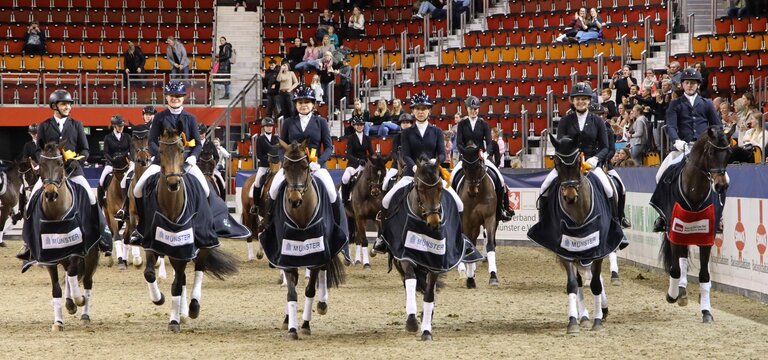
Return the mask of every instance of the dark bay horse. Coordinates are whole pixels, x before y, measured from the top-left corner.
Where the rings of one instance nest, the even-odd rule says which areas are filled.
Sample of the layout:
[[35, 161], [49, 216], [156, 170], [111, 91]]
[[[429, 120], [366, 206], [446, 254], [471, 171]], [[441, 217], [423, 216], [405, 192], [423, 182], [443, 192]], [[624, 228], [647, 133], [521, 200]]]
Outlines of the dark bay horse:
[[[705, 203], [713, 191], [717, 193], [715, 201], [720, 201], [720, 193], [723, 197], [728, 187], [726, 169], [731, 152], [730, 141], [730, 134], [725, 133], [718, 127], [710, 126], [705, 134], [694, 143], [682, 169], [680, 184], [680, 189], [684, 198], [677, 201], [684, 201], [695, 206]], [[687, 295], [687, 288], [682, 286], [681, 279], [685, 279], [687, 270], [680, 265], [680, 259], [688, 257], [688, 245], [673, 243], [666, 232], [663, 237], [660, 256], [663, 260], [664, 267], [669, 274], [669, 287], [666, 298], [669, 303], [677, 303], [681, 306], [686, 306], [688, 302]], [[700, 294], [700, 307], [703, 323], [710, 323], [714, 321], [710, 300], [711, 281], [708, 266], [714, 237], [713, 235], [709, 245], [699, 245], [699, 252], [700, 268], [699, 272]], [[715, 224], [717, 219], [711, 219], [711, 224]], [[701, 234], [703, 238], [710, 234]]]
[[[487, 173], [487, 167], [478, 146], [470, 140], [464, 148], [459, 147], [462, 159], [464, 175], [463, 182], [456, 190], [464, 205], [464, 211], [462, 215], [462, 227], [466, 235], [476, 247], [477, 240], [481, 232], [481, 227], [485, 229], [487, 243], [486, 244], [490, 277], [489, 282], [490, 286], [498, 286], [499, 284], [496, 272], [495, 254], [496, 240], [496, 232], [498, 225], [496, 214], [497, 197], [493, 182]], [[474, 275], [475, 264], [467, 264], [467, 274], [466, 287], [471, 289], [476, 287]]]
[[[170, 262], [174, 270], [174, 280], [171, 288], [172, 300], [170, 319], [168, 329], [174, 332], [179, 332], [181, 320], [187, 316], [195, 320], [199, 315], [201, 306], [203, 271], [223, 281], [225, 276], [237, 273], [236, 260], [218, 247], [213, 248], [199, 248], [195, 260], [195, 273], [191, 300], [187, 307], [186, 300], [186, 276], [185, 272], [188, 260], [184, 259], [177, 259], [170, 257]], [[179, 126], [176, 130], [165, 129], [159, 140], [159, 147], [161, 172], [157, 184], [157, 200], [159, 213], [169, 219], [179, 219], [186, 205], [186, 190], [183, 179], [185, 162], [183, 153], [184, 145], [181, 135], [183, 131], [179, 122]], [[160, 291], [157, 284], [154, 265], [159, 255], [163, 255], [147, 249], [146, 254], [147, 259], [144, 274], [145, 279], [149, 285], [150, 299], [157, 305], [163, 305], [164, 297]]]
[[[62, 290], [59, 279], [58, 270], [58, 265], [62, 265], [66, 272], [64, 295], [65, 299], [65, 306], [69, 314], [75, 314], [79, 305], [83, 307], [81, 318], [82, 323], [90, 323], [90, 305], [92, 294], [93, 276], [98, 265], [99, 255], [98, 247], [94, 245], [88, 251], [84, 257], [71, 256], [60, 261], [56, 264], [46, 266], [51, 279], [54, 314], [53, 331], [62, 331], [64, 327], [64, 321], [62, 313]], [[48, 143], [40, 155], [40, 174], [43, 183], [41, 203], [43, 219], [33, 219], [29, 218], [25, 221], [62, 220], [71, 209], [74, 203], [71, 185], [66, 178], [63, 156], [64, 148], [63, 144]], [[84, 294], [80, 292], [79, 281], [82, 277]]]
[[38, 169], [35, 168], [39, 166], [30, 157], [16, 162], [18, 170], [21, 176], [23, 188], [19, 195], [19, 207], [18, 205], [19, 212], [12, 217], [13, 224], [16, 224], [18, 220], [22, 219], [26, 210], [26, 205], [31, 194], [31, 191], [39, 177]]
[[127, 174], [130, 166], [130, 161], [129, 154], [119, 153], [114, 156], [112, 163], [113, 169], [112, 178], [106, 191], [106, 202], [103, 210], [109, 227], [113, 237], [115, 253], [118, 260], [118, 269], [123, 270], [127, 269], [127, 254], [124, 254], [123, 237], [119, 231], [121, 226], [115, 218], [115, 214], [123, 205], [125, 197], [124, 191], [121, 187], [121, 183]]
[[383, 157], [377, 153], [369, 157], [361, 173], [351, 191], [350, 202], [351, 206], [345, 207], [346, 216], [351, 220], [347, 223], [355, 225], [350, 226], [350, 235], [357, 247], [355, 259], [355, 264], [362, 254], [363, 264], [364, 268], [370, 268], [368, 257], [368, 240], [366, 234], [366, 227], [368, 219], [373, 221], [380, 230], [381, 224], [376, 218], [382, 207], [381, 203], [383, 197], [382, 188], [382, 184], [387, 171], [386, 165], [390, 158], [386, 156]]
[[209, 182], [213, 185], [213, 189], [215, 190], [217, 195], [226, 201], [226, 192], [223, 186], [214, 175], [214, 171], [216, 170], [217, 163], [215, 159], [214, 154], [204, 148], [203, 149], [200, 154], [200, 156], [197, 164], [201, 171]]
[[[125, 225], [125, 230], [124, 234], [132, 234], [138, 224], [138, 212], [136, 208], [136, 201], [133, 191], [136, 183], [141, 177], [151, 163], [151, 155], [149, 151], [149, 130], [141, 126], [134, 128], [131, 137], [131, 154], [134, 165], [133, 175], [128, 186], [128, 216]], [[142, 265], [141, 250], [138, 244], [130, 244], [130, 250], [132, 253], [132, 262], [135, 267], [139, 267]], [[160, 261], [161, 267], [160, 276], [165, 279], [164, 261]], [[128, 247], [126, 245], [124, 253], [127, 258]]]
[[[286, 194], [282, 199], [286, 214], [299, 228], [306, 228], [313, 219], [315, 211], [320, 206], [315, 180], [310, 171], [307, 147], [307, 140], [301, 143], [294, 142], [287, 144], [281, 140], [280, 145], [285, 151], [282, 167], [285, 176]], [[328, 295], [328, 288], [342, 284], [345, 280], [345, 274], [342, 262], [337, 255], [333, 255], [331, 261], [323, 266], [310, 268], [310, 276], [305, 289], [305, 301], [303, 313], [303, 322], [300, 329], [303, 335], [311, 335], [310, 324], [313, 304], [317, 285], [319, 300], [317, 310], [320, 315], [326, 314], [328, 309], [327, 299]], [[284, 319], [283, 329], [288, 331], [288, 339], [298, 340], [297, 325], [297, 294], [296, 287], [298, 280], [298, 268], [289, 268], [284, 270], [287, 283], [287, 314]]]
[[[14, 207], [19, 203], [20, 197], [20, 191], [24, 191], [22, 188], [22, 175], [20, 171], [20, 167], [21, 163], [15, 162], [5, 171], [6, 179], [6, 190], [4, 194], [0, 196], [0, 247], [4, 247], [7, 245], [3, 242], [3, 238], [7, 220], [12, 216]], [[24, 204], [19, 204], [19, 212], [24, 212]], [[17, 221], [13, 221], [14, 225]]]
[[[244, 189], [241, 193], [241, 223], [250, 229], [252, 234], [247, 240], [248, 254], [248, 261], [254, 260], [253, 244], [255, 239], [257, 248], [256, 255], [256, 259], [262, 259], [264, 254], [262, 249], [258, 241], [258, 235], [265, 227], [261, 220], [266, 216], [268, 192], [275, 174], [280, 170], [281, 166], [279, 157], [277, 151], [277, 146], [275, 146], [274, 151], [270, 151], [268, 156], [269, 160], [269, 171], [264, 175], [263, 184], [258, 198], [253, 198], [248, 194], [246, 189], [250, 189], [256, 180], [256, 173], [249, 176], [244, 183], [242, 189]], [[255, 201], [258, 204], [259, 214], [251, 214], [249, 210]]]
[[[578, 146], [578, 140], [565, 137], [559, 140], [554, 136], [550, 134], [550, 139], [555, 148], [554, 166], [557, 171], [560, 191], [552, 201], [559, 201], [561, 207], [577, 226], [583, 225], [593, 208], [592, 188], [582, 170], [582, 158]], [[567, 328], [567, 334], [575, 335], [579, 333], [579, 311], [578, 307], [581, 277], [578, 271], [580, 266], [579, 261], [559, 257], [560, 263], [567, 273], [567, 285], [569, 322]], [[593, 261], [590, 267], [592, 274], [590, 288], [594, 297], [594, 319], [592, 330], [598, 331], [603, 329], [603, 320], [608, 311], [607, 303], [601, 278], [602, 258]]]

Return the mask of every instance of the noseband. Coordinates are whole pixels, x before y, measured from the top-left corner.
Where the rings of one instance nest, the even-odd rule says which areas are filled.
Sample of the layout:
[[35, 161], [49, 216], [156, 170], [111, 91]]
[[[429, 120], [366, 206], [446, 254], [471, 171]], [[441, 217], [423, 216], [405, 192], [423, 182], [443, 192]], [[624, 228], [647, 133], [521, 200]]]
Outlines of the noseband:
[[[304, 183], [290, 184], [288, 182], [287, 187], [289, 190], [298, 191], [302, 199], [309, 186], [310, 172], [309, 166], [307, 166], [305, 179]], [[284, 159], [292, 163], [296, 163], [304, 160], [308, 158], [306, 154], [301, 157], [296, 159], [288, 157], [289, 156], [284, 156]]]
[[[577, 149], [572, 152], [573, 153], [567, 154], [555, 153], [555, 157], [559, 159], [560, 163], [566, 166], [572, 166], [580, 159], [579, 155], [581, 150]], [[581, 185], [581, 179], [574, 179], [570, 180], [560, 180], [560, 184], [565, 188], [572, 188], [578, 191]]]
[[[66, 180], [66, 176], [65, 175], [64, 179], [50, 179], [46, 178], [42, 179], [42, 181], [43, 185], [47, 185], [51, 184], [55, 186], [57, 187], [55, 188], [61, 188], [62, 184]], [[53, 157], [42, 155], [39, 156], [42, 158], [48, 160], [54, 160], [61, 159], [62, 155], [55, 156]]]
[[[423, 218], [427, 218], [430, 215], [435, 214], [442, 218], [442, 204], [438, 202], [437, 207], [433, 208], [426, 208], [422, 199], [420, 192], [416, 190], [417, 198], [417, 205], [421, 214], [420, 214]], [[433, 183], [428, 183], [419, 177], [415, 176], [415, 181], [419, 182], [430, 188], [441, 185], [439, 185], [442, 179], [438, 176], [437, 180]]]
[[467, 170], [472, 169], [478, 168], [483, 169], [485, 164], [484, 159], [478, 154], [477, 158], [471, 161], [467, 160], [462, 154], [461, 160], [463, 164], [463, 168], [465, 169], [465, 175], [464, 180], [467, 184], [472, 186], [479, 187], [482, 182], [487, 174], [487, 172], [483, 171], [483, 176], [476, 179], [469, 179]]

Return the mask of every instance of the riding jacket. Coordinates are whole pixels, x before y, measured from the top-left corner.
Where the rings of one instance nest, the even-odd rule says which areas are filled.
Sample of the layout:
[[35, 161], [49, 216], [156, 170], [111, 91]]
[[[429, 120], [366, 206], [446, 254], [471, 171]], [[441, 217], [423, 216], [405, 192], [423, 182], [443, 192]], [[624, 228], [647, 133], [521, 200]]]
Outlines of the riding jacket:
[[413, 167], [421, 155], [425, 156], [430, 159], [437, 159], [438, 164], [445, 162], [445, 150], [444, 135], [442, 130], [434, 125], [427, 125], [423, 136], [416, 125], [402, 131], [400, 136], [402, 153], [406, 166], [404, 176], [414, 176]]
[[300, 142], [309, 139], [307, 147], [308, 150], [315, 149], [318, 163], [321, 167], [325, 167], [326, 163], [332, 154], [333, 150], [333, 144], [331, 139], [329, 127], [326, 119], [315, 114], [312, 114], [304, 130], [301, 129], [300, 115], [293, 116], [284, 121], [280, 134], [280, 138], [289, 145], [293, 141]]
[[116, 154], [120, 153], [130, 155], [131, 147], [131, 140], [129, 135], [125, 133], [122, 133], [118, 141], [117, 137], [113, 131], [104, 138], [104, 156], [107, 164], [111, 164]]
[[605, 127], [605, 121], [597, 115], [592, 113], [588, 113], [583, 130], [579, 129], [578, 119], [576, 112], [570, 112], [561, 118], [558, 125], [557, 134], [558, 139], [565, 137], [573, 138], [578, 137], [579, 141], [579, 148], [584, 154], [584, 158], [598, 157], [598, 166], [600, 166], [608, 160], [607, 156], [609, 152], [608, 145], [607, 135]]
[[160, 165], [159, 146], [159, 140], [165, 128], [173, 131], [177, 128], [177, 124], [181, 124], [182, 130], [186, 137], [187, 144], [185, 144], [185, 159], [190, 156], [194, 156], [198, 158], [202, 150], [197, 121], [195, 115], [183, 110], [178, 114], [173, 114], [167, 109], [158, 113], [153, 120], [149, 136], [149, 150], [154, 159], [153, 164]]
[[471, 141], [478, 147], [489, 152], [492, 147], [491, 129], [488, 123], [478, 117], [473, 129], [470, 120], [468, 117], [458, 123], [456, 131], [456, 142], [455, 146], [466, 147], [468, 142]]
[[[63, 130], [60, 131], [56, 118], [52, 117], [42, 122], [41, 122], [38, 128], [38, 150], [35, 156], [35, 160], [39, 163], [39, 158], [40, 154], [47, 143], [54, 143], [58, 145], [65, 140], [64, 149], [73, 151], [78, 155], [83, 156], [82, 161], [86, 161], [89, 156], [89, 147], [83, 127], [82, 123], [70, 117], [66, 118], [63, 126]], [[80, 161], [73, 159], [67, 162], [67, 171], [70, 176], [83, 176], [83, 172]]]
[[671, 143], [673, 143], [677, 140], [682, 140], [686, 142], [693, 142], [705, 132], [710, 125], [716, 125], [722, 127], [722, 123], [717, 114], [713, 104], [710, 100], [697, 95], [692, 106], [686, 95], [683, 95], [670, 103], [666, 113], [667, 134]]
[[[256, 150], [258, 162], [258, 167], [269, 167], [269, 155], [278, 144], [279, 140], [278, 136], [274, 134], [271, 134], [271, 139], [267, 137], [267, 134], [261, 134], [257, 139], [256, 146]], [[274, 151], [273, 153], [275, 154], [278, 152]]]
[[347, 142], [346, 153], [348, 161], [347, 166], [355, 168], [362, 166], [366, 163], [367, 157], [373, 154], [372, 146], [369, 137], [363, 134], [362, 134], [362, 143], [360, 140], [356, 132], [347, 136]]

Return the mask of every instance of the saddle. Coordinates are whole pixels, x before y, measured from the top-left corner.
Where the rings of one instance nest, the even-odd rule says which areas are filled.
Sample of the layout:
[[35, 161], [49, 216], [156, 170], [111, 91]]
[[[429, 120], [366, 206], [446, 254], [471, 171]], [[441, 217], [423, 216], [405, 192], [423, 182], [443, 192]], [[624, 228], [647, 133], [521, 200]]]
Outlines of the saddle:
[[[465, 175], [464, 168], [460, 168], [456, 173], [453, 179], [451, 179], [451, 186], [454, 190], [458, 191], [463, 182]], [[486, 173], [492, 181], [494, 188], [494, 192], [501, 187], [501, 182], [496, 173], [490, 168], [486, 168]]]

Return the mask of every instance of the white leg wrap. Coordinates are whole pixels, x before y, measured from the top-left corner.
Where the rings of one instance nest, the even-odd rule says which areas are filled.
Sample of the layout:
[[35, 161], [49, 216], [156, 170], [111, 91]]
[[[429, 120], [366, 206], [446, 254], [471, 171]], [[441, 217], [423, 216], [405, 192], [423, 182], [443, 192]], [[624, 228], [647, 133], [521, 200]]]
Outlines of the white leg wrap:
[[183, 318], [188, 318], [189, 316], [189, 302], [187, 292], [187, 288], [185, 284], [184, 286], [182, 286], [181, 298], [180, 307], [180, 316]]
[[579, 315], [581, 317], [585, 317], [589, 318], [589, 313], [587, 309], [585, 304], [583, 290], [582, 288], [578, 288], [577, 291], [577, 303]]
[[594, 295], [594, 318], [597, 319], [602, 319], [603, 317], [601, 302], [601, 295]]
[[354, 260], [354, 263], [360, 262], [361, 261], [362, 251], [362, 247], [359, 245], [357, 245], [356, 248]]
[[689, 258], [681, 258], [683, 257], [679, 258], [679, 264], [681, 272], [681, 275], [679, 281], [679, 286], [685, 288], [687, 288], [688, 281], [687, 281], [688, 259]]
[[191, 298], [196, 300], [201, 301], [202, 294], [203, 272], [204, 271], [195, 271], [193, 289], [192, 288]]
[[54, 320], [55, 322], [64, 323], [63, 317], [62, 306], [62, 298], [53, 298], [52, 301], [52, 305], [54, 312]]
[[154, 282], [146, 284], [148, 285], [149, 296], [152, 302], [158, 302], [161, 298], [161, 294], [157, 281]]
[[603, 308], [607, 308], [608, 306], [608, 300], [606, 290], [606, 288], [603, 282], [602, 275], [600, 278], [602, 286], [601, 299], [602, 306]]
[[675, 299], [678, 298], [679, 294], [679, 279], [675, 279], [671, 277], [669, 279], [669, 283], [668, 294], [671, 298]]
[[134, 259], [134, 260], [137, 258], [141, 258], [141, 251], [139, 247], [137, 246], [131, 246], [131, 252]]
[[170, 317], [170, 321], [175, 321], [180, 324], [180, 312], [181, 300], [181, 296], [172, 296], [171, 306]]
[[318, 294], [317, 294], [319, 302], [328, 302], [328, 296], [327, 273], [327, 269], [319, 271], [317, 280], [318, 286]]
[[118, 260], [122, 260], [126, 259], [125, 255], [124, 254], [123, 242], [120, 240], [116, 240], [118, 241], [114, 241], [114, 247], [116, 256]]
[[82, 295], [79, 285], [78, 279], [77, 276], [67, 276], [67, 282], [70, 287], [70, 289], [71, 295], [73, 299], [78, 299], [83, 296]]
[[435, 306], [434, 302], [423, 302], [423, 315], [421, 327], [422, 332], [427, 331], [432, 332], [432, 322], [434, 307]]
[[307, 322], [311, 321], [313, 308], [314, 298], [306, 297], [304, 307], [302, 319]]
[[460, 277], [466, 277], [467, 268], [464, 262], [460, 262], [457, 267]]
[[70, 289], [69, 282], [65, 280], [64, 282], [63, 297], [66, 299], [70, 299], [72, 298]]
[[578, 318], [578, 312], [577, 305], [578, 299], [577, 294], [572, 293], [568, 293], [568, 313], [569, 317], [571, 317]]
[[198, 166], [194, 165], [189, 167], [188, 172], [190, 174], [194, 176], [200, 183], [204, 191], [206, 198], [208, 197], [210, 192], [210, 188], [208, 187], [208, 183], [204, 175], [201, 171]]
[[295, 301], [289, 301], [287, 306], [288, 310], [288, 326], [289, 330], [292, 329], [298, 329], [297, 322], [297, 302]]
[[92, 298], [92, 289], [86, 289], [84, 290], [85, 302], [82, 312], [83, 315], [89, 315], [90, 313]]
[[248, 260], [252, 260], [254, 259], [254, 255], [253, 244], [252, 242], [248, 243], [247, 244], [247, 252]]
[[467, 270], [466, 274], [468, 278], [474, 278], [475, 275], [475, 271], [476, 267], [475, 263], [468, 263], [470, 264], [466, 264], [466, 270]]
[[311, 275], [311, 270], [308, 268], [306, 268], [304, 274], [305, 272], [305, 279], [309, 279]]
[[617, 259], [617, 252], [613, 252], [609, 254], [609, 257], [610, 271], [618, 273], [619, 271]]
[[486, 254], [488, 261], [488, 269], [489, 273], [492, 272], [497, 272], [496, 259], [496, 253], [495, 251], [491, 251]]
[[369, 254], [367, 246], [364, 246], [362, 252], [362, 261], [364, 265], [370, 263], [369, 256]]
[[159, 173], [161, 169], [160, 165], [155, 164], [151, 164], [137, 181], [134, 187], [134, 196], [138, 198], [143, 198], [143, 188], [148, 178], [152, 175]]
[[158, 270], [158, 277], [162, 279], [166, 279], [167, 277], [166, 267], [164, 258], [158, 258], [160, 264]]
[[710, 295], [712, 283], [710, 281], [705, 283], [700, 283], [700, 310], [706, 310], [711, 311]]
[[89, 198], [90, 204], [95, 206], [96, 202], [96, 196], [92, 190], [91, 189], [90, 185], [87, 181], [84, 176], [76, 176], [68, 178], [71, 180], [75, 183], [81, 186], [88, 191], [86, 191], [86, 192]]
[[593, 275], [590, 267], [586, 267], [584, 271], [584, 283], [590, 282], [592, 278]]
[[416, 291], [417, 279], [405, 279], [406, 301], [406, 315], [416, 314], [417, 310], [416, 299]]

